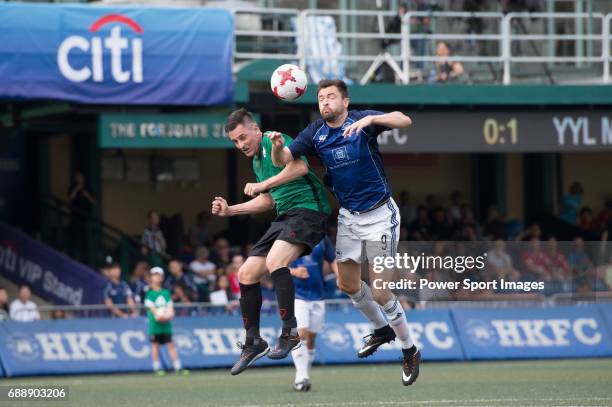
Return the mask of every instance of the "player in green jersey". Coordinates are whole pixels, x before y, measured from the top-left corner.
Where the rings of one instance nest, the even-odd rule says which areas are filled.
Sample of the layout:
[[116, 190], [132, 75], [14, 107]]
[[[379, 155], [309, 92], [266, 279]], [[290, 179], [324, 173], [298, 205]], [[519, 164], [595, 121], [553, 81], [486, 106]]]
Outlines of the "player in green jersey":
[[159, 267], [153, 267], [150, 271], [150, 287], [145, 296], [145, 305], [147, 309], [148, 319], [148, 330], [149, 338], [152, 344], [152, 353], [153, 369], [156, 375], [161, 376], [165, 375], [165, 371], [161, 367], [161, 363], [159, 357], [159, 351], [160, 345], [166, 345], [172, 361], [174, 369], [177, 374], [189, 374], [189, 370], [183, 369], [172, 340], [172, 326], [171, 321], [174, 316], [173, 302], [170, 294], [167, 290], [162, 288], [164, 273], [163, 269]]
[[[246, 336], [245, 344], [238, 344], [242, 349], [241, 357], [231, 369], [231, 374], [236, 375], [248, 368], [254, 361], [269, 353], [270, 359], [282, 359], [300, 344], [294, 310], [295, 290], [288, 265], [294, 260], [309, 253], [325, 236], [327, 218], [330, 208], [323, 185], [309, 168], [306, 159], [293, 161], [282, 169], [274, 166], [271, 160], [272, 141], [260, 130], [251, 113], [244, 109], [239, 109], [228, 116], [225, 129], [236, 148], [252, 160], [252, 165], [257, 181], [246, 185], [245, 194], [255, 197], [245, 203], [229, 206], [223, 197], [216, 197], [212, 204], [212, 213], [219, 216], [230, 216], [260, 213], [276, 208], [277, 216], [265, 234], [254, 246], [247, 259], [238, 272], [241, 295], [240, 304]], [[262, 299], [260, 280], [269, 272], [274, 283], [282, 325], [281, 333], [274, 350], [270, 351], [267, 342], [260, 337], [259, 328]], [[289, 143], [292, 138], [283, 135]]]

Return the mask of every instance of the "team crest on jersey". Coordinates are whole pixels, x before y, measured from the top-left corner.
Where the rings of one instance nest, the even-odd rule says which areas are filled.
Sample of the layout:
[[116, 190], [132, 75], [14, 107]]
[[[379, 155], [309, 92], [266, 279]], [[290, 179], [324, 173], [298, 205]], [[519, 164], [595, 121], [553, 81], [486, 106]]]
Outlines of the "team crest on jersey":
[[348, 161], [349, 158], [347, 150], [345, 146], [339, 148], [337, 148], [332, 151], [333, 157], [336, 163], [338, 163]]

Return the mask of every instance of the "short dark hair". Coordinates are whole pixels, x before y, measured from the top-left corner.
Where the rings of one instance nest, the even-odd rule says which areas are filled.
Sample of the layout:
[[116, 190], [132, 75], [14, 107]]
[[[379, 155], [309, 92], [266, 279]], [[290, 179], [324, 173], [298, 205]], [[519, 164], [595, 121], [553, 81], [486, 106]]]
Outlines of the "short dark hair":
[[240, 108], [240, 109], [233, 111], [227, 118], [225, 126], [225, 132], [228, 133], [236, 128], [239, 124], [243, 124], [247, 121], [250, 122], [254, 122], [254, 118], [252, 114], [244, 108]]
[[337, 79], [333, 80], [324, 79], [324, 80], [319, 81], [317, 88], [317, 97], [321, 89], [327, 88], [333, 86], [337, 87], [340, 93], [343, 98], [347, 98], [348, 96], [348, 88], [345, 82], [342, 80]]

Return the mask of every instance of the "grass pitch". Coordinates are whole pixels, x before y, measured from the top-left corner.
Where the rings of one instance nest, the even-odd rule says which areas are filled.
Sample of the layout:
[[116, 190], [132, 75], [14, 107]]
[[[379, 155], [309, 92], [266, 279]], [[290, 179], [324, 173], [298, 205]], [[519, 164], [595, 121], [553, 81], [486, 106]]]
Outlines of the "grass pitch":
[[156, 377], [151, 374], [127, 374], [0, 379], [2, 387], [14, 385], [29, 385], [68, 386], [70, 399], [66, 401], [9, 402], [0, 400], [0, 406], [29, 406], [128, 407], [248, 406], [394, 406], [398, 405], [437, 406], [612, 406], [612, 359], [582, 359], [578, 360], [552, 360], [437, 363], [422, 363], [420, 377], [413, 386], [402, 387], [399, 361], [395, 364], [376, 364], [333, 366], [315, 366], [311, 374], [312, 390], [306, 394], [292, 391], [294, 368], [253, 367], [233, 378], [227, 369], [193, 371], [191, 375]]

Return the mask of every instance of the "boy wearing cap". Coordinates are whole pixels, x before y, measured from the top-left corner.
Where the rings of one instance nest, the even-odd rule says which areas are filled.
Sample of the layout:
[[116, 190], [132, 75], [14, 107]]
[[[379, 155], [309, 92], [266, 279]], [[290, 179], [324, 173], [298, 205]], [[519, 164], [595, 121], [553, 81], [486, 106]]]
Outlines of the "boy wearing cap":
[[164, 272], [162, 268], [158, 267], [153, 267], [150, 272], [150, 288], [147, 292], [145, 298], [145, 305], [147, 309], [148, 319], [148, 330], [149, 338], [152, 344], [152, 357], [154, 373], [159, 376], [165, 375], [165, 371], [161, 367], [161, 363], [159, 357], [159, 351], [160, 345], [166, 345], [173, 364], [174, 369], [177, 374], [189, 374], [188, 370], [182, 369], [180, 360], [178, 356], [172, 340], [172, 326], [171, 321], [174, 316], [173, 302], [170, 294], [168, 290], [162, 288], [162, 284], [164, 277]]

